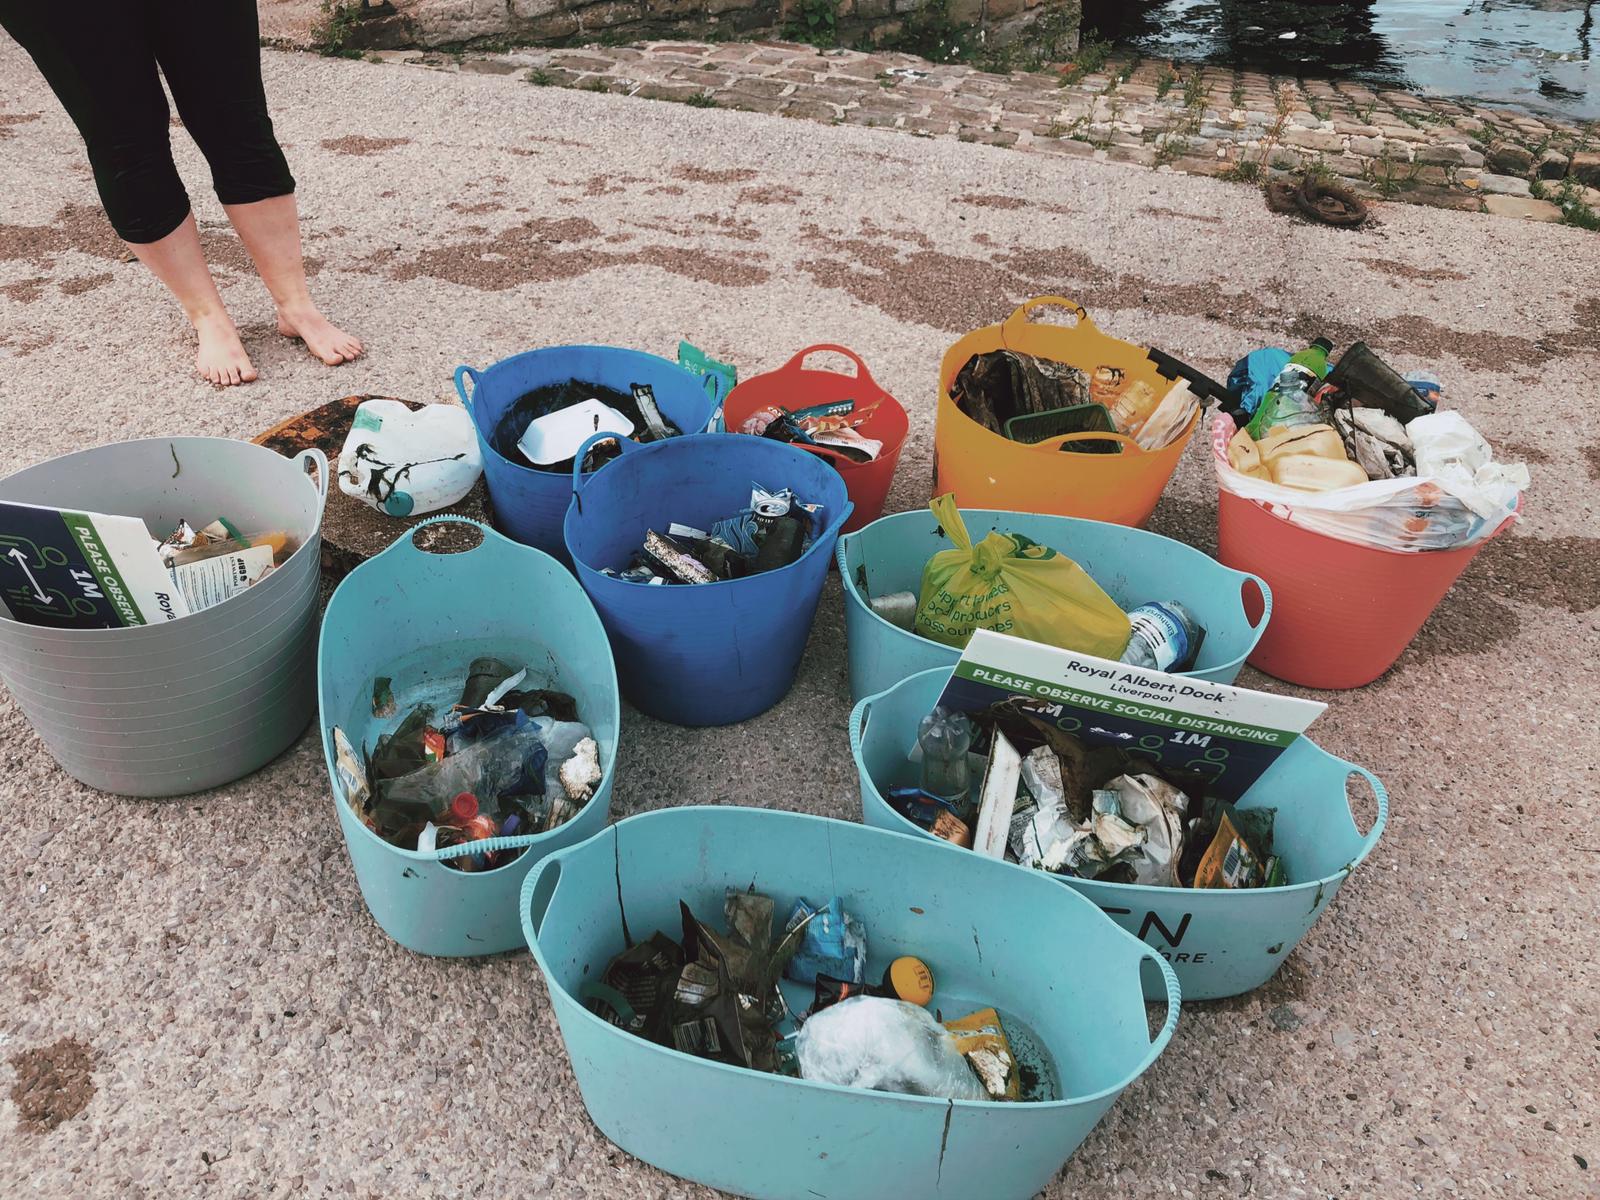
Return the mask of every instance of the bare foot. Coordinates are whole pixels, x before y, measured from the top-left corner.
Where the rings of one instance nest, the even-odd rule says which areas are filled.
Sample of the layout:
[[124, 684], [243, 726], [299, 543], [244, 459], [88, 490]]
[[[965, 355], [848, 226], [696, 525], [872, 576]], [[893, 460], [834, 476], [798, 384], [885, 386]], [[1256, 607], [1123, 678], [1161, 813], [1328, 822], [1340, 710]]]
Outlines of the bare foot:
[[195, 326], [198, 339], [196, 366], [199, 373], [215, 386], [225, 387], [253, 381], [257, 378], [257, 372], [243, 347], [234, 324], [226, 315], [199, 320]]
[[278, 329], [283, 336], [300, 338], [312, 354], [328, 365], [335, 366], [359, 357], [363, 352], [363, 346], [359, 340], [331, 323], [312, 305], [302, 309], [278, 309]]

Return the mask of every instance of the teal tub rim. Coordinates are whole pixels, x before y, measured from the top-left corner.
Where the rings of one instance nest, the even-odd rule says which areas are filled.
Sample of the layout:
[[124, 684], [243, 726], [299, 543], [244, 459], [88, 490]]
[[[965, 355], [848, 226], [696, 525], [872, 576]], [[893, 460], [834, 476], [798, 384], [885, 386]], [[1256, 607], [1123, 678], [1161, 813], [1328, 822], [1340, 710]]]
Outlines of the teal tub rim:
[[[563, 516], [563, 538], [576, 568], [586, 573], [587, 585], [635, 589], [643, 585], [606, 575], [575, 552], [568, 528], [576, 515], [582, 516], [582, 492], [599, 471], [591, 472], [586, 481], [582, 468], [582, 462], [590, 447], [599, 441], [616, 440], [625, 455], [641, 455], [668, 451], [675, 446], [696, 438], [719, 438], [744, 435], [710, 434], [683, 435], [664, 441], [645, 444], [611, 434], [599, 433], [587, 439], [576, 454], [573, 471], [573, 499]], [[854, 503], [847, 498], [836, 516], [830, 519], [825, 528], [813, 536], [811, 543], [795, 561], [759, 575], [692, 585], [696, 593], [747, 582], [752, 578], [777, 578], [806, 564], [830, 537], [836, 537], [854, 511]], [[809, 462], [817, 457], [781, 443], [773, 443]]]
[[[1303, 738], [1319, 752], [1346, 768], [1346, 810], [1356, 836], [1363, 838], [1358, 852], [1337, 870], [1325, 876], [1277, 888], [1216, 892], [1237, 902], [1250, 903], [1316, 890], [1319, 898], [1324, 890], [1342, 884], [1375, 848], [1388, 822], [1388, 791], [1370, 770], [1333, 755], [1302, 734]], [[914, 674], [887, 689], [863, 698], [853, 707], [849, 722], [850, 744], [859, 779], [865, 784], [871, 782], [862, 754], [862, 735], [873, 703], [900, 687], [932, 677], [949, 678], [954, 668], [938, 667]], [[1093, 880], [1072, 880], [1053, 876], [1058, 882], [1116, 889], [1116, 894], [1141, 898], [1152, 906], [1160, 899], [1176, 893], [1204, 894], [1208, 889], [1171, 888]], [[1349, 778], [1363, 778], [1373, 792], [1377, 813], [1369, 831], [1363, 836], [1349, 803]], [[928, 834], [887, 804], [873, 782], [872, 789], [875, 800], [910, 832], [902, 835], [929, 840]], [[950, 846], [952, 853], [973, 854], [966, 848]], [[1029, 870], [1017, 864], [1006, 863], [1017, 870]]]
[[[1236, 578], [1242, 590], [1246, 583], [1254, 582], [1261, 598], [1262, 612], [1255, 622], [1246, 621], [1255, 635], [1251, 645], [1233, 659], [1205, 668], [1206, 673], [1239, 672], [1268, 626], [1272, 614], [1273, 602], [1271, 589], [1261, 577], [1226, 565], [1187, 543], [1137, 527], [1117, 526], [1129, 532], [1161, 539], [1182, 552]], [[861, 614], [885, 627], [889, 634], [940, 650], [951, 650], [959, 655], [959, 650], [897, 626], [873, 610], [858, 588], [847, 564], [847, 554], [855, 539], [862, 537], [880, 523], [893, 520], [911, 513], [922, 514], [925, 510], [917, 509], [884, 515], [860, 529], [840, 535], [835, 548], [835, 556], [846, 604], [854, 606]], [[1011, 516], [1054, 519], [1107, 525], [1113, 524], [1055, 514], [1022, 513], [1010, 510], [976, 509], [961, 508], [962, 518], [976, 517], [983, 521]], [[1183, 677], [1198, 676], [1200, 671], [1176, 672]]]
[[[767, 1077], [766, 1073], [698, 1057], [631, 1035], [595, 1015], [582, 1001], [558, 983], [539, 943], [540, 926], [560, 883], [562, 861], [609, 837], [615, 846], [622, 826], [665, 818], [682, 819], [678, 814], [713, 814], [734, 809], [747, 812], [781, 812], [783, 816], [832, 825], [847, 825], [874, 835], [926, 843], [927, 839], [790, 810], [755, 809], [744, 806], [686, 805], [636, 814], [610, 825], [583, 840], [545, 856], [527, 875], [521, 890], [519, 906], [524, 937], [550, 990], [559, 988], [587, 1023], [609, 1035], [626, 1037], [645, 1051], [715, 1071]], [[1153, 948], [1116, 926], [1137, 949], [1139, 969], [1148, 961], [1159, 968], [1166, 988], [1167, 1010], [1163, 1023], [1138, 1063], [1118, 1082], [1090, 1093], [1022, 1104], [1009, 1101], [975, 1101], [874, 1091], [785, 1076], [775, 1077], [799, 1087], [914, 1106], [1040, 1111], [1073, 1108], [1116, 1097], [1146, 1073], [1161, 1055], [1176, 1030], [1181, 1008], [1181, 988], [1174, 968]], [[1078, 893], [1063, 889], [1091, 908], [1094, 919], [1108, 921], [1097, 905]]]
[[[318, 722], [324, 747], [324, 759], [330, 781], [331, 798], [347, 837], [359, 837], [403, 859], [425, 863], [440, 862], [470, 854], [537, 846], [554, 837], [597, 803], [607, 804], [612, 785], [617, 750], [597, 737], [603, 777], [591, 796], [563, 825], [541, 833], [492, 838], [429, 851], [420, 851], [397, 846], [381, 838], [360, 819], [340, 790], [334, 759], [335, 754], [331, 732], [335, 725], [327, 716], [322, 644], [327, 635], [327, 612], [324, 617], [318, 640]], [[345, 579], [353, 578], [385, 555], [412, 545], [416, 553], [429, 553], [413, 546], [416, 533], [427, 526], [453, 523], [473, 526], [483, 534], [483, 541], [470, 549], [441, 557], [458, 557], [473, 553], [494, 538], [519, 551], [551, 557], [538, 549], [508, 539], [481, 521], [449, 513], [420, 520], [385, 550], [352, 570]], [[489, 870], [459, 872], [463, 880], [487, 880], [519, 865], [526, 870], [523, 854]], [[620, 692], [613, 688], [610, 707], [612, 726], [621, 732]], [[609, 642], [601, 630], [598, 636], [604, 641], [607, 658], [613, 658]], [[331, 610], [338, 593], [338, 588], [326, 607]], [[562, 566], [559, 574], [572, 578]]]

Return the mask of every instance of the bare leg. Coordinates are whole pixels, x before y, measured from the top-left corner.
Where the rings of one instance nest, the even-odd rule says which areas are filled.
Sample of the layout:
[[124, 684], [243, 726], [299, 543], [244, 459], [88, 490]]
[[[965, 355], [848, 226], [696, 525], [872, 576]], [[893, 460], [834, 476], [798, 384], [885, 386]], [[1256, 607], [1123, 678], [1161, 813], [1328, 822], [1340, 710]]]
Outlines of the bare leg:
[[215, 385], [228, 386], [255, 380], [258, 375], [242, 345], [236, 328], [223, 304], [203, 254], [192, 212], [173, 232], [155, 242], [126, 243], [137, 258], [163, 282], [179, 302], [197, 332], [199, 344], [195, 365], [200, 374]]
[[276, 306], [279, 331], [285, 336], [300, 338], [314, 355], [329, 365], [337, 365], [360, 356], [364, 349], [358, 339], [329, 322], [316, 307], [309, 296], [304, 270], [296, 204], [293, 193], [245, 204], [223, 206], [249, 253]]

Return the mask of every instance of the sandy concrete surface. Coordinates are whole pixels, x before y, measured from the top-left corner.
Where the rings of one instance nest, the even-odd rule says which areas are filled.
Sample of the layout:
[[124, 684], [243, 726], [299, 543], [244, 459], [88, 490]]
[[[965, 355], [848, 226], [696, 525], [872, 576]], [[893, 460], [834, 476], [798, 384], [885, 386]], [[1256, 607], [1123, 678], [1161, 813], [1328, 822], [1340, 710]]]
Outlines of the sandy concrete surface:
[[[1394, 205], [1358, 234], [1310, 227], [1269, 214], [1253, 189], [1193, 177], [473, 77], [267, 53], [267, 86], [297, 174], [317, 295], [367, 340], [368, 358], [332, 372], [271, 332], [269, 306], [208, 192], [199, 155], [174, 131], [223, 288], [263, 377], [251, 387], [216, 393], [194, 379], [182, 316], [106, 233], [76, 138], [23, 55], [0, 43], [0, 472], [104, 440], [180, 432], [243, 436], [348, 391], [444, 399], [451, 369], [549, 343], [594, 339], [671, 354], [680, 334], [756, 373], [814, 341], [847, 341], [912, 412], [912, 430], [890, 508], [926, 503], [937, 359], [954, 338], [1037, 292], [1075, 297], [1110, 331], [1182, 353], [1215, 372], [1263, 342], [1366, 336], [1400, 367], [1437, 369], [1454, 404], [1535, 473], [1525, 521], [1482, 554], [1393, 672], [1365, 690], [1331, 695], [1316, 740], [1379, 773], [1394, 794], [1389, 834], [1272, 983], [1253, 995], [1187, 1008], [1172, 1046], [1077, 1152], [1047, 1196], [1595, 1196], [1600, 1035], [1593, 944], [1597, 867], [1594, 743], [1600, 346], [1599, 240], [1581, 231]], [[174, 802], [125, 801], [88, 791], [57, 770], [10, 699], [0, 697], [7, 851], [0, 860], [0, 1196], [708, 1196], [617, 1151], [587, 1121], [542, 983], [526, 953], [482, 961], [428, 961], [391, 945], [365, 913], [336, 824], [315, 737], [238, 785]], [[768, 715], [731, 729], [685, 732], [627, 713], [615, 815], [690, 801], [792, 807], [855, 820], [840, 594], [831, 581], [794, 692]], [[1199, 442], [1191, 445], [1151, 527], [1211, 549], [1216, 486]], [[1247, 670], [1244, 683], [1294, 691]]]

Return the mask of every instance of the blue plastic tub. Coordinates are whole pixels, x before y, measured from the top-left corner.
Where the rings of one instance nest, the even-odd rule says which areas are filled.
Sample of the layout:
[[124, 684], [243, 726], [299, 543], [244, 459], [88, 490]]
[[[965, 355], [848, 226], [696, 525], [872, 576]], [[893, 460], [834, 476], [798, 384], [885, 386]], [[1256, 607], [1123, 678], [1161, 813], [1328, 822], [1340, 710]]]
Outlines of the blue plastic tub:
[[[1072, 558], [1125, 610], [1150, 601], [1179, 600], [1208, 631], [1194, 669], [1183, 674], [1231, 684], [1264, 631], [1271, 612], [1271, 592], [1260, 577], [1229, 568], [1184, 543], [1133, 527], [1061, 516], [964, 509], [960, 513], [975, 544], [993, 530], [1016, 532]], [[903, 629], [872, 612], [867, 598], [897, 591], [920, 593], [923, 568], [933, 553], [954, 548], [931, 511], [926, 509], [887, 516], [838, 540], [837, 557], [844, 590], [851, 695], [854, 700], [877, 693], [922, 670], [955, 664], [960, 651]], [[1257, 616], [1253, 625], [1248, 616], [1246, 597]]]
[[[838, 532], [852, 510], [843, 478], [823, 459], [781, 443], [752, 437], [704, 434], [644, 445], [623, 441], [624, 455], [585, 479], [575, 470], [572, 486], [577, 495], [565, 519], [566, 545], [578, 576], [611, 636], [626, 699], [652, 717], [687, 726], [723, 725], [751, 718], [775, 704], [791, 687], [809, 633]], [[742, 579], [694, 585], [649, 586], [602, 575], [600, 568], [624, 569], [650, 528], [662, 532], [674, 521], [703, 529], [749, 506], [752, 483], [773, 491], [790, 486], [803, 501], [821, 504], [822, 531], [796, 563]]]
[[[1044, 879], [946, 846], [818, 817], [735, 807], [685, 807], [637, 815], [548, 858], [524, 886], [521, 907], [525, 935], [546, 981], [583, 1100], [597, 1127], [622, 1149], [668, 1172], [739, 1195], [776, 1200], [884, 1200], [889, 1197], [1024, 1200], [1042, 1190], [1121, 1093], [1156, 1060], [1176, 1027], [1180, 991], [1173, 973], [1152, 950], [1124, 934], [1079, 896]], [[1015, 1044], [1040, 1044], [1054, 1064], [1060, 1100], [1028, 1103], [954, 1101], [847, 1088], [765, 1074], [690, 1056], [627, 1034], [589, 1012], [576, 995], [627, 943], [660, 930], [678, 939], [680, 897], [703, 919], [720, 928], [725, 890], [754, 886], [772, 896], [782, 912], [798, 896], [838, 895], [867, 928], [869, 978], [902, 953], [926, 960], [937, 982], [933, 1001], [946, 1020], [988, 1006], [998, 1007]], [[1145, 989], [1165, 994], [1165, 1021], [1153, 1037], [1142, 998]], [[809, 1005], [809, 989], [795, 990], [789, 1005]]]
[[[571, 574], [547, 554], [515, 544], [471, 520], [444, 516], [419, 523], [411, 533], [347, 575], [328, 604], [318, 652], [321, 729], [335, 807], [364, 899], [378, 925], [397, 942], [414, 952], [445, 956], [480, 955], [508, 950], [522, 944], [515, 898], [524, 878], [545, 853], [585, 840], [606, 824], [612, 794], [621, 708], [612, 654], [599, 621]], [[529, 668], [528, 686], [568, 691], [598, 742], [603, 776], [596, 793], [571, 821], [547, 833], [477, 842], [479, 848], [529, 847], [521, 856], [497, 869], [468, 873], [446, 866], [442, 860], [460, 853], [460, 847], [425, 853], [393, 846], [373, 833], [343, 799], [334, 771], [333, 726], [342, 728], [354, 747], [368, 749], [419, 701], [446, 708], [457, 700], [471, 659], [489, 654]], [[416, 531], [449, 522], [472, 525], [483, 531], [483, 543], [462, 553], [432, 554], [416, 547]], [[390, 676], [398, 712], [382, 719], [372, 714], [373, 680]]]
[[[1388, 803], [1386, 789], [1370, 771], [1332, 756], [1303, 736], [1294, 741], [1241, 800], [1239, 808], [1275, 806], [1274, 849], [1283, 856], [1290, 887], [1237, 891], [1156, 887], [1061, 878], [1061, 882], [1093, 901], [1127, 931], [1147, 942], [1173, 964], [1187, 1000], [1213, 999], [1246, 993], [1269, 980], [1330, 903], [1342, 884], [1376, 846], [1386, 823]], [[943, 668], [922, 672], [854, 706], [849, 731], [860, 783], [863, 819], [870, 825], [932, 839], [932, 835], [900, 815], [883, 799], [882, 790], [919, 782], [907, 756], [916, 741], [917, 724], [935, 704], [952, 670]], [[1363, 834], [1356, 825], [1346, 788], [1352, 775], [1366, 780], [1375, 795], [1377, 815], [1372, 828]], [[1050, 879], [1049, 875], [1012, 864], [999, 864], [1016, 873]], [[974, 852], [954, 847], [952, 852], [979, 858]]]
[[604, 346], [576, 345], [542, 348], [518, 354], [480, 370], [462, 364], [454, 373], [455, 389], [473, 419], [481, 448], [485, 479], [497, 528], [512, 538], [568, 562], [562, 535], [562, 519], [571, 498], [570, 481], [564, 473], [537, 470], [516, 454], [509, 458], [496, 450], [491, 441], [502, 416], [529, 390], [574, 379], [601, 384], [628, 395], [632, 384], [649, 384], [664, 415], [686, 434], [709, 429], [720, 409], [719, 381], [713, 376], [699, 377], [665, 359], [640, 351]]

